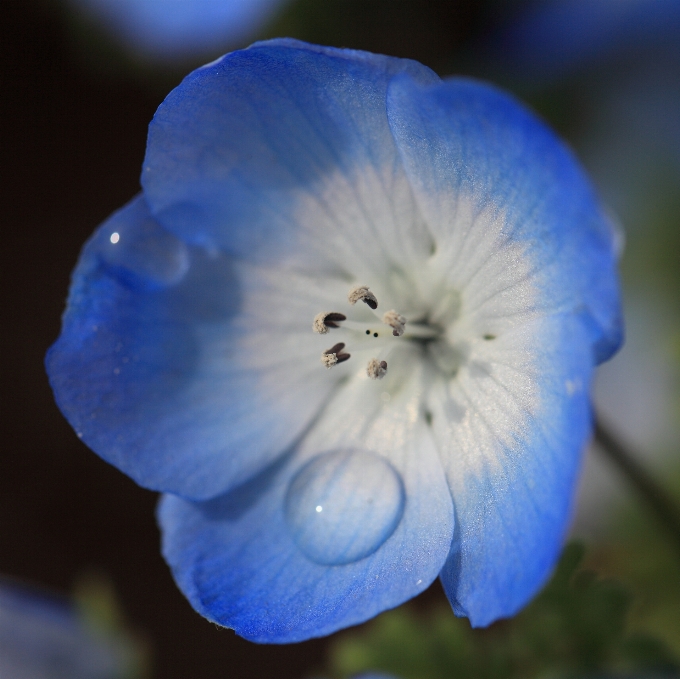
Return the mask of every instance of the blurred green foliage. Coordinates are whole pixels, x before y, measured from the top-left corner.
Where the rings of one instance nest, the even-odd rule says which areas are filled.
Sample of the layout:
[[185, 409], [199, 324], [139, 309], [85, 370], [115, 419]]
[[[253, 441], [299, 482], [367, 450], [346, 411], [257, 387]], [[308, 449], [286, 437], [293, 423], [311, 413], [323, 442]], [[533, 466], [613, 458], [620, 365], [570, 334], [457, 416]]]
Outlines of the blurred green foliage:
[[[427, 613], [417, 613], [412, 605], [387, 612], [360, 630], [340, 637], [333, 650], [331, 663], [333, 676], [345, 677], [370, 669], [378, 669], [406, 679], [443, 679], [451, 677], [481, 679], [600, 676], [604, 673], [652, 672], [654, 676], [677, 676], [680, 672], [680, 658], [660, 639], [647, 632], [644, 625], [630, 626], [628, 619], [634, 600], [630, 588], [613, 579], [600, 577], [592, 570], [583, 569], [584, 549], [579, 543], [567, 546], [551, 581], [533, 603], [513, 619], [499, 622], [486, 629], [472, 629], [467, 620], [454, 617], [448, 607], [443, 605]], [[656, 556], [649, 561], [653, 571], [656, 566]]]
[[[628, 617], [629, 629], [634, 632], [653, 636], [663, 642], [676, 657], [680, 657], [680, 536], [669, 535], [652, 513], [632, 499], [616, 516], [607, 538], [590, 551], [585, 559], [586, 565], [604, 576], [618, 579], [625, 583], [635, 595]], [[665, 474], [664, 481], [670, 491], [676, 498], [680, 498], [680, 469], [675, 472], [671, 469]]]

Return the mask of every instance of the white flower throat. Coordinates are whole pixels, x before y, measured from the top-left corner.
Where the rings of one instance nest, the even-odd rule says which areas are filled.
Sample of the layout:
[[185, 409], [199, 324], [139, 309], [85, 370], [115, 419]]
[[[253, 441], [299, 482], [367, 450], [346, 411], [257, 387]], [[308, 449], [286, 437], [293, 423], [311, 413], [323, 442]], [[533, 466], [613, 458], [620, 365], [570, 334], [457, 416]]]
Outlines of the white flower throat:
[[[333, 394], [318, 426], [312, 429], [299, 449], [306, 460], [290, 482], [284, 505], [287, 525], [296, 544], [311, 561], [327, 565], [349, 564], [373, 554], [399, 528], [407, 510], [405, 469], [427, 451], [438, 458], [433, 467], [444, 473], [451, 488], [462, 482], [461, 468], [484, 471], [499, 465], [493, 445], [476, 445], [496, 436], [513, 439], [536, 409], [535, 360], [530, 348], [535, 346], [536, 288], [532, 259], [525, 254], [526, 246], [505, 236], [505, 216], [495, 211], [475, 209], [461, 202], [446, 237], [437, 247], [401, 263], [395, 258], [371, 267], [347, 258], [337, 275], [312, 279], [291, 274], [286, 285], [286, 300], [301, 299], [299, 309], [305, 314], [295, 326], [306, 338], [291, 334], [290, 349], [306, 362], [300, 387], [311, 384], [323, 395], [328, 388]], [[275, 311], [289, 317], [288, 304]]]
[[[353, 320], [343, 313], [337, 311], [321, 312], [315, 316], [312, 326], [316, 334], [342, 334], [346, 342], [337, 342], [321, 354], [321, 363], [329, 369], [350, 359], [352, 345], [363, 350], [370, 348], [374, 354], [367, 362], [366, 373], [373, 380], [382, 379], [388, 372], [388, 357], [395, 345], [395, 341], [409, 342], [414, 340], [426, 348], [438, 366], [445, 374], [454, 375], [461, 358], [445, 340], [445, 329], [421, 318], [411, 323], [397, 311], [393, 309], [383, 313], [378, 313], [378, 299], [366, 285], [352, 287], [348, 294], [347, 301], [352, 307], [361, 301], [372, 311], [375, 321]], [[449, 295], [444, 302], [449, 306], [454, 302]]]

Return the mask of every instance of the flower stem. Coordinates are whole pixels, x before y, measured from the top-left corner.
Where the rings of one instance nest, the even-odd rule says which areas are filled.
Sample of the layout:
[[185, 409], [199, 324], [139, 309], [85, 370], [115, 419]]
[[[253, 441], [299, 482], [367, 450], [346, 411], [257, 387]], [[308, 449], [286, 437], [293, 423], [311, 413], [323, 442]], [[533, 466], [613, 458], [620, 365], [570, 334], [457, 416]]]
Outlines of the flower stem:
[[632, 453], [604, 426], [596, 416], [594, 427], [594, 439], [601, 452], [607, 456], [627, 479], [657, 518], [659, 522], [674, 538], [676, 545], [680, 550], [680, 506], [674, 497], [665, 490], [648, 472], [638, 461]]

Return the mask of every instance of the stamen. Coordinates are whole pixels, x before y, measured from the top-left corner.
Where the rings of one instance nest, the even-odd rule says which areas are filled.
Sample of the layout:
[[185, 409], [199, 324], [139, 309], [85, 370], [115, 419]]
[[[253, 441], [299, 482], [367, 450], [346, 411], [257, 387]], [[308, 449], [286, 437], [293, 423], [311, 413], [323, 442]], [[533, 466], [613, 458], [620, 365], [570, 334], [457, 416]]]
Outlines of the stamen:
[[325, 320], [325, 324], [330, 327], [338, 327], [337, 322], [345, 321], [347, 317], [344, 314], [336, 312], [332, 312], [327, 315]]
[[385, 375], [387, 371], [387, 362], [383, 360], [381, 361], [375, 358], [374, 358], [369, 361], [367, 368], [367, 373], [370, 378], [375, 380], [382, 379]]
[[394, 310], [390, 310], [383, 315], [383, 322], [393, 328], [393, 336], [399, 337], [404, 334], [406, 319], [405, 317], [399, 314]]
[[329, 349], [323, 352], [321, 359], [322, 364], [328, 369], [339, 363], [342, 363], [350, 358], [350, 354], [346, 353], [341, 353], [345, 346], [345, 343], [338, 343]]
[[324, 353], [321, 357], [321, 361], [324, 366], [328, 369], [332, 368], [338, 362], [336, 354], [328, 354]]
[[313, 331], [319, 334], [325, 334], [329, 332], [329, 328], [336, 328], [341, 327], [336, 323], [346, 320], [346, 316], [340, 313], [334, 312], [321, 312], [315, 316], [313, 323]]
[[345, 346], [345, 343], [337, 343], [332, 347], [324, 352], [324, 354], [336, 354], [342, 351], [342, 350]]
[[355, 305], [360, 300], [367, 304], [371, 309], [375, 310], [378, 305], [377, 299], [367, 286], [356, 286], [351, 289], [348, 295], [348, 300], [351, 305]]

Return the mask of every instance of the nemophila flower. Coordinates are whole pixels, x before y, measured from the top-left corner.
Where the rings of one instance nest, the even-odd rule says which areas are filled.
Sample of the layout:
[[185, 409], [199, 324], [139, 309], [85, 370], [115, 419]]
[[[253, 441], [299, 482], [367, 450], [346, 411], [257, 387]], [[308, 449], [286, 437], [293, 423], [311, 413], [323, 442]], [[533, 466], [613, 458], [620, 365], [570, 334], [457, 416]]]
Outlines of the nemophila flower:
[[638, 62], [649, 56], [650, 49], [658, 55], [662, 50], [672, 59], [678, 59], [678, 34], [680, 30], [680, 4], [675, 0], [626, 0], [541, 0], [531, 4], [513, 20], [504, 34], [500, 36], [499, 57], [520, 70], [523, 76], [535, 79], [564, 77], [583, 67], [610, 63], [618, 58]]
[[282, 0], [69, 0], [103, 25], [102, 26], [138, 53], [164, 60], [175, 60], [196, 54], [200, 55], [253, 36], [256, 30], [269, 19]]
[[18, 587], [2, 584], [0, 588], [0, 676], [9, 679], [116, 679], [127, 675], [129, 667], [129, 650], [115, 640], [101, 635], [89, 628], [68, 603]]
[[410, 61], [277, 39], [233, 53], [191, 74], [161, 105], [151, 125], [142, 177], [143, 193], [105, 222], [86, 245], [74, 273], [62, 333], [46, 359], [58, 405], [89, 447], [146, 487], [166, 492], [159, 509], [164, 553], [180, 588], [200, 613], [254, 641], [287, 642], [320, 636], [368, 618], [423, 591], [439, 574], [455, 611], [480, 626], [516, 612], [544, 582], [556, 558], [566, 526], [579, 460], [591, 426], [588, 389], [595, 364], [611, 355], [621, 341], [613, 233], [575, 159], [547, 128], [513, 99], [489, 86], [463, 79], [443, 81], [428, 69]]

